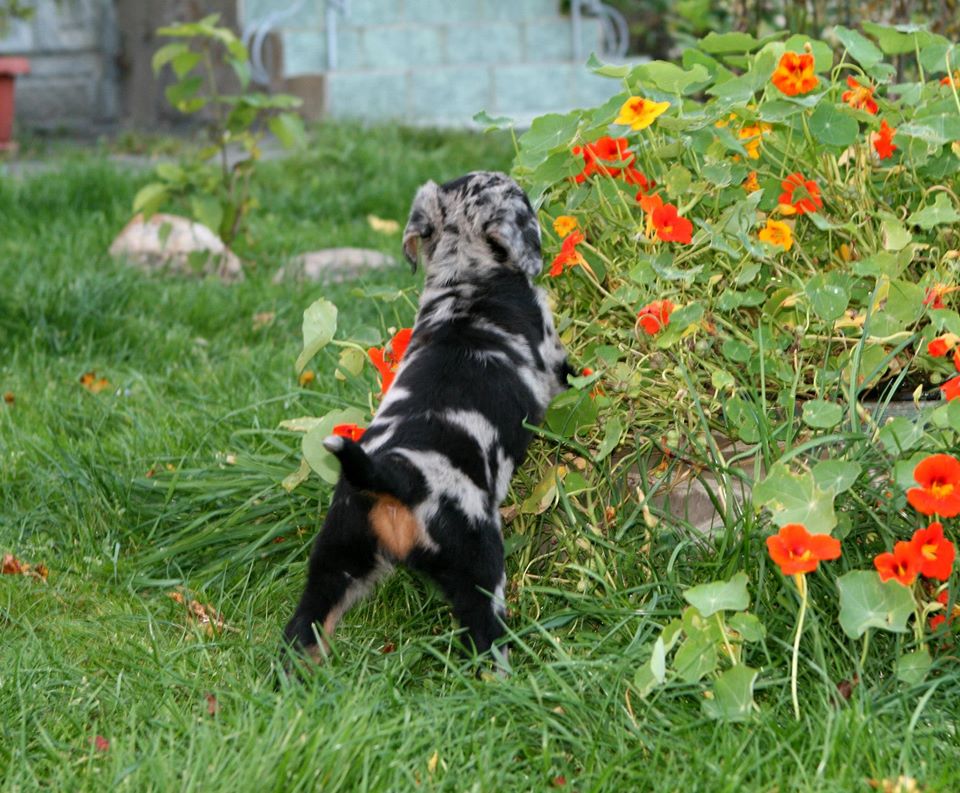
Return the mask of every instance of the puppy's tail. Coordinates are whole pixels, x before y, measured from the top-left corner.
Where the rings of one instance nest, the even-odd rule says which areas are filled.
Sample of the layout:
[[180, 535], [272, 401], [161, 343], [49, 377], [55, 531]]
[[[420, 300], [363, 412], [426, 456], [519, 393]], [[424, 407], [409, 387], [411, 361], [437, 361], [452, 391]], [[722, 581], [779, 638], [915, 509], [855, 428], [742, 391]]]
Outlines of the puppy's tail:
[[372, 457], [358, 444], [350, 439], [334, 435], [324, 438], [323, 446], [338, 459], [341, 465], [342, 474], [353, 487], [361, 491], [392, 496], [405, 505], [412, 502], [412, 485], [409, 474], [405, 471]]

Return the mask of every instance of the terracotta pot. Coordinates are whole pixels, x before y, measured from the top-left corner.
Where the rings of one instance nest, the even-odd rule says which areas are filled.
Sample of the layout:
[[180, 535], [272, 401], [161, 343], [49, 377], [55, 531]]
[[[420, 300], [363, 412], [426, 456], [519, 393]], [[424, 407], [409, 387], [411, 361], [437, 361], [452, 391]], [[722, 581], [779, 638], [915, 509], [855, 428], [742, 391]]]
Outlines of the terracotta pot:
[[17, 145], [11, 140], [14, 112], [14, 102], [15, 80], [18, 75], [28, 73], [30, 68], [28, 59], [19, 57], [0, 57], [0, 152], [14, 149]]

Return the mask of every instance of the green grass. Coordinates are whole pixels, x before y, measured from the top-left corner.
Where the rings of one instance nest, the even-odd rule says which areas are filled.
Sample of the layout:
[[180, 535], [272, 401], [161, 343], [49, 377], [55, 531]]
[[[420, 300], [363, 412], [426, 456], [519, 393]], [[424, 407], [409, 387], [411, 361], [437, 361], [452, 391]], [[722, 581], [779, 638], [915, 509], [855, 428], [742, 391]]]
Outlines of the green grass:
[[[567, 790], [867, 791], [866, 778], [915, 775], [928, 791], [956, 790], [960, 678], [948, 654], [925, 682], [906, 689], [880, 663], [859, 669], [859, 644], [835, 639], [835, 598], [814, 576], [810, 625], [801, 645], [801, 722], [793, 721], [785, 659], [797, 602], [765, 564], [750, 516], [710, 540], [668, 521], [648, 530], [621, 474], [592, 500], [567, 497], [540, 516], [521, 514], [507, 528], [514, 673], [506, 680], [477, 677], [478, 662], [460, 653], [448, 609], [427, 583], [401, 572], [343, 620], [330, 662], [305, 679], [276, 682], [274, 663], [281, 629], [300, 593], [309, 541], [318, 526], [330, 492], [314, 480], [288, 495], [278, 482], [297, 465], [297, 435], [276, 430], [280, 421], [356, 400], [322, 363], [314, 386], [300, 390], [293, 369], [302, 310], [321, 294], [338, 304], [344, 327], [406, 325], [414, 312], [409, 300], [375, 301], [356, 289], [414, 286], [405, 267], [336, 287], [272, 285], [271, 274], [292, 252], [338, 245], [373, 246], [396, 255], [400, 240], [371, 232], [364, 218], [369, 213], [403, 222], [414, 190], [425, 178], [448, 179], [470, 169], [509, 167], [510, 140], [428, 132], [325, 127], [308, 155], [265, 165], [260, 203], [243, 250], [253, 267], [247, 282], [233, 286], [148, 277], [110, 262], [104, 253], [147, 175], [123, 173], [96, 159], [78, 159], [55, 173], [0, 185], [0, 392], [13, 392], [15, 404], [0, 407], [0, 552], [50, 567], [49, 581], [0, 575], [0, 790], [546, 790]], [[768, 627], [768, 639], [747, 655], [759, 669], [758, 712], [748, 724], [719, 724], [701, 716], [699, 686], [670, 685], [643, 701], [629, 687], [657, 631], [682, 608], [681, 588], [743, 569], [750, 573], [754, 609]], [[223, 614], [226, 630], [208, 635], [167, 595], [177, 587]], [[537, 481], [536, 468], [559, 452], [544, 440], [516, 481], [515, 500]], [[77, 379], [93, 368], [114, 386], [94, 396]], [[860, 673], [850, 701], [835, 703], [835, 684]], [[274, 323], [255, 330], [253, 316], [273, 311]], [[608, 503], [619, 509], [609, 526], [600, 517]], [[110, 742], [106, 752], [93, 747], [98, 734]]]

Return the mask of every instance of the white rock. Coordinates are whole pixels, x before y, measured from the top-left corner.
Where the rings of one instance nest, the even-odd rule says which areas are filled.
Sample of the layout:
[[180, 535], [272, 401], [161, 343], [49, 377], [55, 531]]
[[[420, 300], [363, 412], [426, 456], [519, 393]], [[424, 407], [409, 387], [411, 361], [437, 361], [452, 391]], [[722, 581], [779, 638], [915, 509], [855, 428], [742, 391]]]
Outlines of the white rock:
[[366, 271], [394, 267], [397, 263], [395, 259], [377, 250], [347, 247], [309, 251], [292, 258], [286, 266], [280, 268], [273, 279], [275, 284], [286, 280], [297, 281], [314, 281], [330, 283], [340, 282], [357, 277]]
[[[182, 275], [214, 275], [226, 282], [243, 281], [244, 275], [240, 260], [213, 231], [203, 225], [175, 215], [157, 214], [145, 221], [142, 214], [137, 214], [124, 228], [110, 246], [109, 252], [111, 256], [125, 259], [144, 270], [150, 272], [162, 271]], [[208, 254], [199, 269], [190, 263], [190, 254], [203, 251]]]

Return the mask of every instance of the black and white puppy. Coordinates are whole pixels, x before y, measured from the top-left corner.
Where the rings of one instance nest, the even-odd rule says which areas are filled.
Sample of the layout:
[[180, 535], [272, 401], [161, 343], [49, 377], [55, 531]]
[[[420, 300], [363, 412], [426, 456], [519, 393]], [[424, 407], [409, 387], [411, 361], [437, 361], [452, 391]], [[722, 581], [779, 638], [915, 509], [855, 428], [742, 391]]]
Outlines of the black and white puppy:
[[544, 291], [531, 283], [542, 267], [539, 222], [525, 194], [513, 180], [501, 173], [475, 172], [442, 185], [428, 182], [417, 191], [403, 238], [403, 251], [415, 270], [419, 257], [424, 262], [425, 284], [410, 344], [389, 390], [359, 442], [332, 435], [323, 443], [340, 461], [342, 470], [325, 523], [313, 546], [304, 594], [284, 633], [288, 643], [315, 656], [332, 635], [339, 618], [399, 561], [437, 581], [478, 652], [485, 652], [503, 632], [505, 573], [499, 509], [513, 472], [522, 461], [531, 437], [523, 422], [539, 423], [551, 398], [566, 388], [571, 369], [555, 329]]

